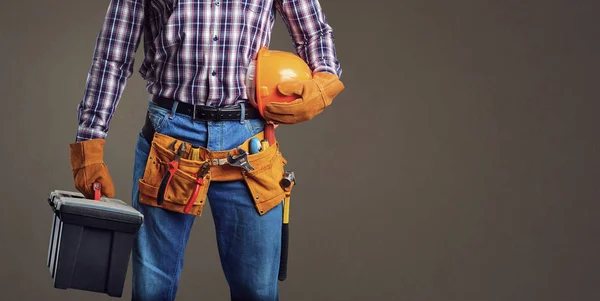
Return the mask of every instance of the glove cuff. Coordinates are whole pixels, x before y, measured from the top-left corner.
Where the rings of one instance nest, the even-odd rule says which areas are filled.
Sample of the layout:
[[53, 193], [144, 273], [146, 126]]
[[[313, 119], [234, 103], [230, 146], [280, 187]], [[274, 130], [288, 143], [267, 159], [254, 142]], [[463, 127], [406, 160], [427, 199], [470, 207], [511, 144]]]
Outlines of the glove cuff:
[[340, 80], [338, 76], [334, 74], [326, 72], [319, 72], [315, 73], [313, 77], [315, 82], [319, 88], [320, 92], [323, 96], [324, 105], [326, 106], [330, 105], [333, 99], [341, 92], [345, 89], [344, 85]]
[[69, 145], [70, 151], [70, 162], [72, 171], [94, 164], [103, 163], [103, 150], [105, 142], [105, 139], [99, 139], [92, 139], [84, 141], [73, 143]]

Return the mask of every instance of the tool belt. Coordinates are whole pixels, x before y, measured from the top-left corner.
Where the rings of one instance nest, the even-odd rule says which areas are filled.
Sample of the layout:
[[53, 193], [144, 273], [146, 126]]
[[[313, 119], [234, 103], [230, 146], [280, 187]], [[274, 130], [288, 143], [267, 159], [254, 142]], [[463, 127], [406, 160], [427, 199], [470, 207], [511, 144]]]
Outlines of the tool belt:
[[[263, 215], [283, 201], [286, 196], [290, 194], [291, 187], [284, 188], [279, 184], [284, 175], [284, 168], [287, 162], [279, 150], [279, 145], [277, 141], [254, 155], [249, 153], [249, 144], [250, 138], [236, 148], [223, 151], [211, 151], [203, 147], [192, 148], [190, 143], [154, 131], [151, 141], [151, 147], [143, 176], [139, 181], [139, 202], [148, 205], [185, 214], [200, 216], [206, 201], [207, 194], [211, 181], [230, 181], [243, 180], [247, 185], [259, 214]], [[169, 164], [173, 162], [181, 145], [185, 143], [185, 150], [179, 159], [177, 168], [164, 190], [164, 198], [159, 202], [159, 188], [169, 172]], [[246, 161], [254, 168], [250, 170], [229, 164], [228, 158], [235, 158], [246, 152]], [[264, 131], [254, 136], [262, 141], [264, 137]], [[194, 152], [195, 159], [190, 159], [190, 152]]]

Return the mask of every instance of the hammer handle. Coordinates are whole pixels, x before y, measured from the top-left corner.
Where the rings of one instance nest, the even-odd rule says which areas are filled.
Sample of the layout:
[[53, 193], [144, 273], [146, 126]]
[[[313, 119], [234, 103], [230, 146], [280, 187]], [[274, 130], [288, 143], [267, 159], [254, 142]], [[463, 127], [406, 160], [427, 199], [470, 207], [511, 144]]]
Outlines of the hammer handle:
[[275, 132], [274, 125], [272, 124], [266, 124], [265, 127], [265, 138], [269, 143], [269, 145], [273, 145], [275, 142]]
[[278, 278], [280, 281], [284, 281], [287, 277], [287, 269], [288, 253], [289, 231], [289, 224], [283, 224], [282, 227], [282, 239], [280, 265]]
[[290, 199], [289, 195], [284, 199], [283, 206], [283, 221], [282, 230], [281, 253], [279, 273], [278, 279], [283, 282], [287, 277], [288, 248], [289, 242], [289, 205]]

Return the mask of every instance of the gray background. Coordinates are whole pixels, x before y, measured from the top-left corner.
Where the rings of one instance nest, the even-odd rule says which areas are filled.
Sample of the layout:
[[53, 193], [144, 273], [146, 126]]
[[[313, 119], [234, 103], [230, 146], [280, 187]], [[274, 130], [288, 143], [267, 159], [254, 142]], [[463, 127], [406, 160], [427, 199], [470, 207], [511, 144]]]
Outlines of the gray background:
[[[281, 300], [412, 300], [417, 301], [600, 300], [599, 187], [600, 168], [598, 135], [600, 48], [597, 1], [444, 1], [327, 1], [321, 3], [334, 30], [346, 89], [324, 113], [308, 123], [278, 128], [282, 149], [300, 180], [292, 198], [289, 279], [281, 284]], [[45, 198], [52, 189], [74, 190], [68, 159], [68, 144], [73, 141], [77, 125], [76, 106], [81, 99], [95, 40], [109, 1], [12, 1], [1, 3], [0, 36], [2, 119], [2, 183], [3, 203], [0, 212], [0, 288], [5, 300], [107, 300], [109, 296], [81, 291], [53, 289], [49, 273], [45, 265], [51, 214]], [[134, 145], [143, 120], [147, 96], [138, 70], [142, 52], [138, 51], [134, 75], [129, 81], [109, 131], [105, 159], [115, 181], [117, 197], [129, 202]], [[211, 216], [205, 213], [194, 225], [177, 300], [227, 300], [228, 288], [219, 266]], [[290, 39], [282, 22], [278, 20], [270, 48], [292, 51]], [[130, 270], [123, 297], [130, 298]]]

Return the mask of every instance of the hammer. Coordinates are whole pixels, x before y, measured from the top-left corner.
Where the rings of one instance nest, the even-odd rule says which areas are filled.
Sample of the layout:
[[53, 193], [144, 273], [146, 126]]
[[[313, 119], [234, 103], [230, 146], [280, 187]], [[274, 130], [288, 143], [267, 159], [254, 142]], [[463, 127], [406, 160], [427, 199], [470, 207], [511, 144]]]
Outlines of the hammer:
[[282, 244], [279, 274], [278, 279], [283, 282], [287, 277], [288, 246], [289, 240], [289, 212], [290, 194], [289, 189], [296, 181], [294, 172], [285, 171], [283, 178], [280, 182], [282, 188], [287, 191], [283, 206], [283, 214], [282, 237]]

